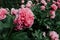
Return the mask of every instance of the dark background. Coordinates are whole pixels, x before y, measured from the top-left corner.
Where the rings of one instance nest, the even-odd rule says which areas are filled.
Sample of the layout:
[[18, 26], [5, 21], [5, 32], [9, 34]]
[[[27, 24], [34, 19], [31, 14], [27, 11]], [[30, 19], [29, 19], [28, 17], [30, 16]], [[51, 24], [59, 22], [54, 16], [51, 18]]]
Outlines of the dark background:
[[[21, 0], [0, 0], [0, 7], [7, 8], [19, 8], [22, 3], [21, 4]], [[28, 0], [25, 0], [25, 3], [26, 5], [26, 1]]]
[[[19, 8], [22, 3], [21, 4], [21, 0], [0, 0], [0, 7], [12, 9], [10, 8]], [[36, 0], [31, 0], [33, 3], [37, 3]], [[26, 4], [28, 0], [25, 0], [24, 4]]]

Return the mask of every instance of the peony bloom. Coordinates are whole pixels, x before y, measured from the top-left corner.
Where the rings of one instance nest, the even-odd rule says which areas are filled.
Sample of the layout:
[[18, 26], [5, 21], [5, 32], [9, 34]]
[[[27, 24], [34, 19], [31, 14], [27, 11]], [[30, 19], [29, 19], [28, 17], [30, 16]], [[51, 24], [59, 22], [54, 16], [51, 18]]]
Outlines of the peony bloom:
[[55, 11], [51, 10], [50, 11], [50, 16], [51, 14], [50, 18], [54, 19], [56, 15], [55, 16]]
[[54, 11], [56, 11], [58, 7], [54, 4], [52, 4], [51, 7]]
[[60, 3], [58, 2], [56, 2], [56, 3], [58, 7], [59, 9], [60, 7]]
[[59, 35], [54, 31], [52, 31], [49, 33], [49, 37], [50, 36], [52, 40], [58, 40], [59, 39]]
[[13, 8], [11, 10], [11, 14], [14, 15], [16, 15], [18, 12], [18, 10]]
[[47, 4], [45, 0], [41, 0], [41, 2], [45, 7]]
[[2, 20], [6, 18], [7, 10], [3, 8], [1, 8], [0, 11], [0, 20]]
[[45, 10], [45, 6], [41, 6], [41, 10]]
[[26, 5], [26, 7], [30, 8], [32, 5], [32, 1], [28, 1]]
[[18, 17], [15, 21], [15, 22], [17, 25], [16, 29], [20, 30], [24, 28], [29, 28], [33, 25], [34, 21], [34, 16], [32, 12], [29, 8], [24, 8], [22, 9], [21, 10], [20, 8]]

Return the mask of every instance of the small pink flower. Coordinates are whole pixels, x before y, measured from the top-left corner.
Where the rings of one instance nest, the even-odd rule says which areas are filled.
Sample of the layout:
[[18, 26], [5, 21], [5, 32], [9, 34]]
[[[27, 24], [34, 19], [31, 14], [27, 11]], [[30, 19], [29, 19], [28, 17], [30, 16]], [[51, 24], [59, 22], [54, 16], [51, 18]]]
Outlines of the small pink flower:
[[57, 4], [58, 8], [60, 8], [60, 3], [59, 2], [55, 3]]
[[26, 7], [30, 8], [32, 6], [30, 5], [32, 4], [28, 3], [27, 2]]
[[53, 40], [59, 39], [59, 35], [54, 31], [51, 31], [49, 35], [51, 38]]
[[56, 15], [55, 16], [55, 11], [51, 10], [50, 11], [50, 16], [51, 14], [50, 18], [54, 19]]
[[26, 7], [30, 8], [32, 5], [32, 1], [28, 1], [26, 5]]
[[45, 7], [47, 4], [45, 0], [41, 0], [41, 3], [44, 4]]
[[0, 20], [2, 20], [6, 18], [7, 10], [3, 8], [1, 8], [0, 11]]
[[11, 14], [14, 15], [16, 15], [18, 12], [18, 10], [13, 8], [11, 10]]
[[51, 15], [55, 14], [55, 11], [51, 10], [50, 9], [50, 13]]
[[51, 7], [54, 11], [56, 11], [58, 7], [54, 4], [52, 4]]
[[22, 3], [24, 3], [24, 0], [21, 0]]
[[41, 10], [45, 10], [45, 6], [41, 6]]

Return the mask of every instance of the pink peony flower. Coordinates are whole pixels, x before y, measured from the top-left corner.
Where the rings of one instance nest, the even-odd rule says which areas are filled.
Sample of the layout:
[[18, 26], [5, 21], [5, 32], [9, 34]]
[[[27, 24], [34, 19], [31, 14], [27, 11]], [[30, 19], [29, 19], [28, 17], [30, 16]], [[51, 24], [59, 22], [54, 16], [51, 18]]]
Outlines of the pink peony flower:
[[56, 11], [58, 7], [54, 4], [52, 4], [51, 7], [54, 11]]
[[3, 8], [1, 8], [0, 11], [0, 20], [2, 20], [6, 18], [7, 10]]
[[[20, 8], [18, 17], [15, 21], [15, 22], [17, 25], [17, 27], [15, 28], [20, 30], [21, 27], [21, 29], [25, 28], [29, 28], [33, 25], [34, 21], [34, 16], [32, 12], [29, 8], [24, 8], [22, 9], [21, 10]], [[19, 25], [20, 25], [20, 26], [19, 27]]]
[[26, 3], [26, 7], [30, 8], [31, 6], [32, 5], [28, 3], [27, 5]]
[[41, 0], [41, 3], [44, 4], [45, 7], [47, 4], [45, 0]]
[[45, 6], [41, 6], [41, 10], [45, 10]]
[[32, 5], [32, 1], [28, 1], [26, 5], [26, 7], [30, 8]]
[[55, 3], [57, 4], [58, 8], [60, 8], [60, 3], [59, 2]]
[[51, 10], [50, 11], [50, 16], [51, 14], [50, 18], [54, 19], [56, 15], [55, 16], [55, 11]]
[[14, 15], [16, 15], [18, 12], [18, 10], [13, 8], [11, 10], [11, 14]]
[[56, 40], [59, 39], [59, 35], [54, 31], [51, 31], [49, 35], [50, 36], [52, 40]]

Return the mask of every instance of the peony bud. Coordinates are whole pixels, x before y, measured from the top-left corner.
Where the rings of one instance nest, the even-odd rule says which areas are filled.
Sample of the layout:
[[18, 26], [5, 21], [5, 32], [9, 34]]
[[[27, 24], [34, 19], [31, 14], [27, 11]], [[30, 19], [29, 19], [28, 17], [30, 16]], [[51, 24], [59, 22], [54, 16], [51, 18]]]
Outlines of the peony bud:
[[45, 10], [45, 6], [41, 6], [41, 10]]
[[28, 1], [26, 5], [26, 7], [30, 8], [32, 5], [32, 1]]
[[45, 0], [41, 0], [41, 3], [44, 4], [45, 7], [47, 4]]
[[54, 19], [56, 15], [55, 16], [55, 11], [51, 10], [50, 11], [50, 16], [51, 14], [50, 18]]

